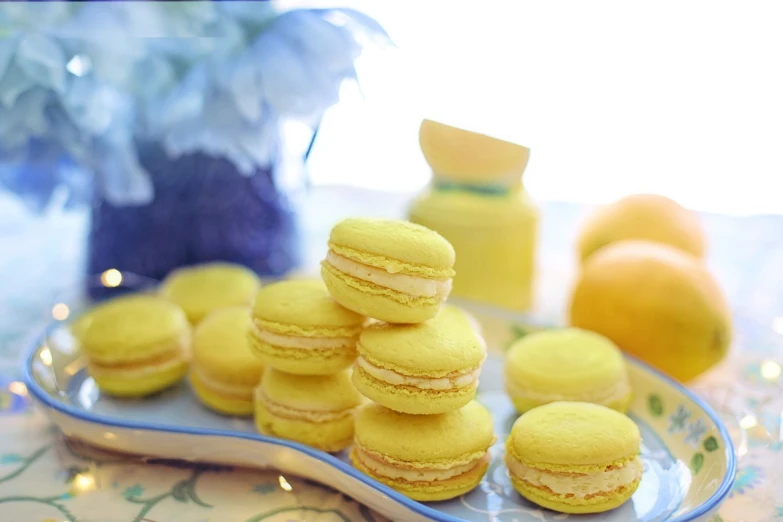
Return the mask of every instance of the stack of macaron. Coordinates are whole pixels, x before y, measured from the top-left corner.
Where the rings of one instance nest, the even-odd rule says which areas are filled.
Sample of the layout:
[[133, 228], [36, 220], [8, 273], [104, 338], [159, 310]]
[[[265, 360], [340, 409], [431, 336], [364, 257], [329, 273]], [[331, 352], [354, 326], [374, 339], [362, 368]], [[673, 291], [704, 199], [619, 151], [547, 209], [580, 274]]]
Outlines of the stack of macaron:
[[323, 282], [315, 280], [289, 280], [271, 284], [261, 289], [256, 295], [248, 337], [252, 351], [265, 366], [265, 370], [254, 396], [255, 423], [260, 433], [292, 440], [332, 453], [349, 447], [353, 437], [354, 414], [362, 399], [352, 384], [349, 369], [356, 358], [356, 344], [365, 321], [365, 317], [338, 304], [329, 294]]
[[373, 402], [361, 407], [356, 416], [354, 443], [350, 457], [355, 467], [369, 476], [416, 500], [442, 500], [455, 497], [476, 487], [486, 472], [489, 462], [488, 450], [495, 440], [491, 416], [483, 406], [474, 401], [481, 366], [486, 356], [486, 346], [474, 322], [464, 311], [442, 304], [450, 293], [455, 253], [450, 243], [434, 231], [406, 221], [351, 218], [338, 223], [331, 231], [327, 256], [322, 263], [322, 277], [331, 296], [342, 306], [370, 319], [358, 337], [356, 348], [358, 355], [351, 376], [356, 389]]
[[598, 513], [617, 507], [629, 499], [636, 490], [642, 477], [643, 468], [639, 455], [641, 441], [638, 427], [625, 415], [631, 399], [631, 390], [626, 363], [619, 349], [602, 335], [574, 328], [535, 332], [513, 343], [505, 357], [505, 389], [521, 416], [515, 422], [507, 439], [505, 459], [513, 487], [524, 497], [541, 506], [566, 513]]

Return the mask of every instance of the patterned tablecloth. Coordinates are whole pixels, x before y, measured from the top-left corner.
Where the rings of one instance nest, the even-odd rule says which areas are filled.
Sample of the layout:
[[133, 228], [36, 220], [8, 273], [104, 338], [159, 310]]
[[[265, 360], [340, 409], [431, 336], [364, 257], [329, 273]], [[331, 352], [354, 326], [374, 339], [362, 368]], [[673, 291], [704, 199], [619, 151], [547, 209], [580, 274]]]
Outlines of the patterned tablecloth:
[[[383, 518], [330, 488], [273, 472], [121, 458], [67, 442], [30, 402], [18, 371], [22, 349], [48, 319], [58, 295], [77, 286], [82, 268], [86, 215], [78, 212], [32, 217], [0, 195], [0, 338], [0, 520], [7, 522], [71, 521], [100, 522], [141, 520], [175, 522], [218, 521], [375, 521]], [[739, 460], [738, 473], [730, 496], [715, 521], [783, 521], [783, 246], [783, 216], [733, 217], [706, 215], [704, 219], [711, 245], [709, 262], [732, 302], [736, 334], [730, 358], [693, 386], [723, 416], [735, 441]], [[539, 249], [538, 314], [558, 319], [573, 270], [573, 238], [578, 221], [589, 209], [572, 204], [543, 203], [542, 242]], [[323, 253], [329, 225], [347, 214], [399, 216], [408, 196], [359, 192], [346, 189], [319, 189], [307, 197], [303, 219], [308, 266], [314, 266]]]

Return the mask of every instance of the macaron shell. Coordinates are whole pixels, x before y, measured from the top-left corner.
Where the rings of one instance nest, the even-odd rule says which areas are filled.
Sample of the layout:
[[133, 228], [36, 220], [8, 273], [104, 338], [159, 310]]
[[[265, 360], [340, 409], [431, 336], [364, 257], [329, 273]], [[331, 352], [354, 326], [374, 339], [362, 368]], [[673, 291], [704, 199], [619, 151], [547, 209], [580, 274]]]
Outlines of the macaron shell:
[[356, 351], [354, 347], [349, 347], [330, 349], [302, 349], [278, 347], [261, 341], [256, 338], [251, 338], [250, 343], [251, 349], [257, 358], [266, 365], [284, 372], [301, 375], [329, 375], [351, 367], [356, 357]]
[[290, 374], [267, 367], [264, 372], [259, 389], [271, 400], [288, 407], [300, 410], [339, 411], [357, 407], [362, 401], [361, 397], [351, 383], [350, 372], [346, 370], [330, 375], [307, 376]]
[[437, 315], [441, 305], [441, 300], [434, 298], [419, 298], [405, 294], [345, 275], [325, 263], [321, 264], [321, 275], [331, 296], [342, 306], [358, 314], [393, 323], [417, 323], [425, 321]]
[[442, 377], [450, 374], [476, 369], [482, 364], [486, 356], [486, 345], [467, 314], [457, 307], [447, 305], [442, 307], [435, 317], [423, 323], [406, 325], [392, 325], [381, 323], [372, 324], [363, 330], [359, 339], [358, 349], [360, 354], [377, 366], [407, 375], [434, 377]]
[[628, 501], [639, 486], [640, 479], [616, 492], [610, 495], [594, 497], [590, 499], [565, 498], [543, 490], [527, 486], [524, 482], [516, 479], [511, 475], [511, 481], [514, 489], [530, 501], [542, 507], [563, 513], [574, 514], [584, 514], [604, 512], [618, 507]]
[[420, 265], [434, 269], [450, 271], [454, 264], [455, 252], [451, 244], [438, 233], [423, 226], [408, 221], [398, 220], [363, 218], [348, 218], [336, 224], [331, 230], [329, 243], [340, 247], [346, 247], [358, 252], [415, 265]]
[[[519, 397], [509, 397], [518, 412], [523, 413], [538, 407], [549, 403], [538, 400]], [[615, 400], [611, 400], [601, 404], [602, 405], [612, 409], [621, 413], [626, 413], [628, 410], [634, 394], [631, 392]], [[582, 401], [583, 399], [576, 395], [573, 398], [574, 401]]]
[[175, 364], [162, 366], [160, 370], [152, 370], [141, 375], [130, 374], [123, 372], [97, 370], [88, 366], [88, 370], [99, 389], [103, 392], [116, 397], [144, 397], [163, 390], [172, 386], [184, 378], [188, 370], [188, 361], [183, 357]]
[[583, 472], [604, 470], [607, 466], [625, 462], [638, 454], [641, 441], [640, 432], [635, 423], [626, 416], [612, 409], [591, 403], [569, 402], [556, 402], [530, 410], [519, 418], [513, 425], [507, 446], [518, 460], [529, 466], [552, 471], [574, 471]]
[[193, 335], [193, 365], [198, 367], [212, 379], [231, 385], [240, 385], [255, 386], [259, 381], [264, 364], [256, 357], [251, 349], [248, 334], [250, 327], [250, 313], [248, 307], [229, 307], [213, 311], [195, 328]]
[[253, 310], [254, 318], [262, 321], [265, 328], [280, 334], [310, 337], [341, 336], [356, 334], [366, 319], [360, 314], [340, 306], [329, 294], [323, 282], [315, 280], [288, 280], [265, 286], [258, 292]]
[[364, 448], [394, 459], [400, 460], [415, 466], [417, 463], [426, 468], [427, 463], [455, 460], [465, 461], [481, 457], [495, 441], [491, 414], [485, 407], [475, 400], [459, 409], [445, 414], [428, 416], [408, 415], [392, 411], [377, 404], [368, 404], [361, 407], [356, 414], [356, 442]]
[[474, 399], [478, 385], [477, 381], [472, 385], [450, 390], [436, 390], [422, 389], [406, 386], [397, 386], [385, 383], [371, 376], [360, 367], [356, 367], [353, 372], [353, 382], [357, 390], [365, 396], [379, 404], [397, 412], [418, 415], [428, 415], [439, 414], [454, 411], [466, 405]]
[[288, 439], [328, 452], [335, 452], [347, 448], [353, 440], [354, 428], [353, 416], [348, 416], [337, 420], [324, 422], [311, 422], [304, 420], [291, 419], [271, 413], [262, 403], [256, 400], [255, 411], [255, 423], [259, 432], [266, 435]]
[[176, 344], [180, 338], [190, 333], [190, 327], [184, 312], [176, 305], [158, 296], [142, 294], [113, 299], [97, 306], [85, 315], [84, 321], [80, 321], [76, 331], [83, 351], [88, 358], [108, 363], [125, 362], [144, 360], [169, 351], [172, 344]]
[[440, 501], [457, 497], [470, 491], [480, 484], [489, 467], [488, 463], [482, 464], [462, 474], [447, 480], [411, 483], [407, 481], [390, 479], [376, 474], [365, 466], [357, 459], [352, 451], [350, 455], [351, 461], [354, 467], [363, 473], [380, 482], [402, 493], [413, 500], [422, 501]]
[[169, 274], [163, 282], [160, 291], [162, 295], [183, 308], [191, 324], [197, 324], [212, 310], [229, 306], [250, 305], [260, 285], [260, 280], [254, 272], [244, 266], [228, 263], [207, 263], [200, 265], [180, 268]]
[[252, 415], [254, 408], [252, 395], [245, 399], [237, 397], [228, 397], [217, 393], [203, 383], [196, 373], [191, 372], [189, 375], [189, 381], [192, 389], [201, 403], [215, 411], [226, 415], [247, 416]]
[[628, 379], [627, 366], [620, 350], [609, 340], [599, 334], [575, 328], [564, 328], [533, 333], [515, 342], [506, 353], [504, 366], [506, 377], [536, 391], [572, 395], [593, 390], [607, 388], [618, 382]]

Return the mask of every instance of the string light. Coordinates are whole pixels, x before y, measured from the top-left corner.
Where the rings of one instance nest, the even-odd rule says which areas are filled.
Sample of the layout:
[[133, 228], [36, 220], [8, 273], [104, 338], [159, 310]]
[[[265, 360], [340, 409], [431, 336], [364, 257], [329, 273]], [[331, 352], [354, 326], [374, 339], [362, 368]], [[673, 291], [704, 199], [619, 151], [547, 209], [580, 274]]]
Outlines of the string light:
[[743, 429], [747, 430], [755, 427], [758, 423], [756, 417], [751, 414], [748, 414], [740, 420], [740, 425]]
[[109, 287], [115, 287], [119, 286], [122, 282], [122, 275], [117, 269], [109, 269], [102, 273], [101, 277], [101, 281], [104, 286]]
[[47, 346], [46, 348], [42, 349], [40, 353], [40, 358], [44, 365], [49, 366], [51, 366], [52, 362], [52, 355], [50, 350]]
[[284, 490], [288, 492], [292, 491], [292, 487], [289, 483], [284, 476], [280, 475], [279, 477], [279, 481], [280, 487]]
[[763, 362], [760, 369], [762, 375], [765, 379], [770, 380], [774, 380], [780, 377], [782, 371], [781, 366], [777, 362], [768, 360]]
[[62, 321], [68, 318], [70, 311], [68, 306], [63, 303], [58, 303], [53, 306], [52, 311], [52, 316], [57, 320]]
[[75, 475], [73, 480], [71, 489], [75, 493], [83, 493], [91, 491], [96, 489], [96, 482], [95, 478], [92, 473], [85, 472]]
[[8, 384], [8, 388], [11, 392], [17, 395], [22, 396], [27, 395], [27, 389], [26, 385], [22, 382], [18, 381], [14, 381]]

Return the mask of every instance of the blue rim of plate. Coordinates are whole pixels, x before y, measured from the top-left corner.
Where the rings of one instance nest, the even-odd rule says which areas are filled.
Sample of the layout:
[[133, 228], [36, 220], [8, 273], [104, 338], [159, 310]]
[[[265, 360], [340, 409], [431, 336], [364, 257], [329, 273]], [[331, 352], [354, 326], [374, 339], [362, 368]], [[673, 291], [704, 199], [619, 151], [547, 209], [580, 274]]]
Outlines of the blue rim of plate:
[[[50, 332], [60, 323], [55, 321], [33, 340], [23, 360], [22, 375], [28, 390], [37, 400], [48, 407], [74, 418], [100, 425], [130, 429], [203, 436], [217, 436], [258, 441], [294, 449], [308, 456], [326, 463], [379, 492], [416, 513], [439, 522], [466, 522], [465, 520], [451, 516], [408, 498], [387, 486], [372, 479], [344, 462], [329, 454], [292, 441], [256, 434], [247, 434], [226, 430], [204, 429], [186, 427], [174, 428], [153, 423], [149, 424], [116, 420], [93, 414], [52, 398], [48, 392], [39, 386], [32, 373], [33, 358]], [[667, 522], [688, 522], [696, 520], [719, 505], [730, 492], [736, 473], [736, 460], [733, 443], [726, 427], [710, 406], [700, 398], [679, 383], [635, 357], [625, 354], [627, 358], [664, 381], [694, 402], [706, 413], [717, 427], [724, 443], [727, 465], [726, 475], [716, 492], [706, 501], [688, 514], [667, 520]]]

